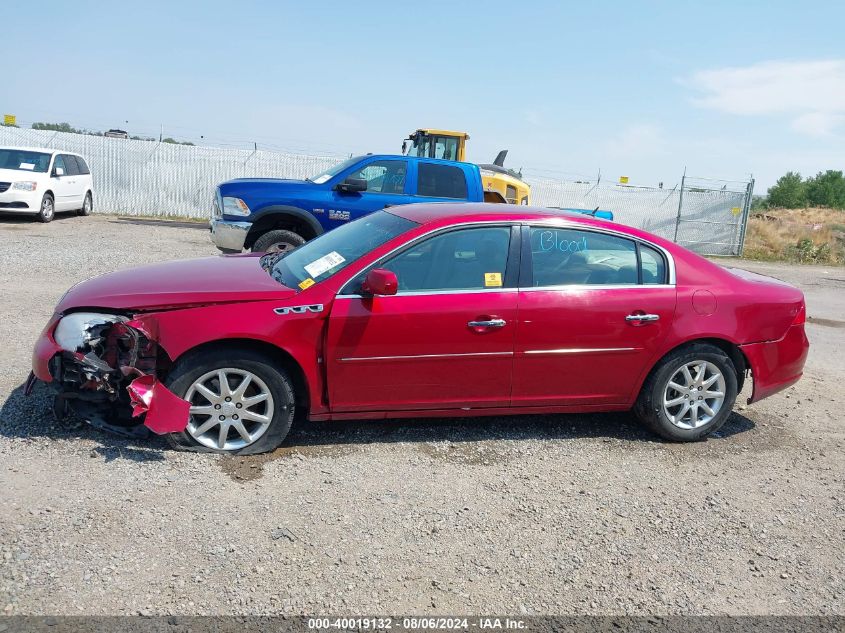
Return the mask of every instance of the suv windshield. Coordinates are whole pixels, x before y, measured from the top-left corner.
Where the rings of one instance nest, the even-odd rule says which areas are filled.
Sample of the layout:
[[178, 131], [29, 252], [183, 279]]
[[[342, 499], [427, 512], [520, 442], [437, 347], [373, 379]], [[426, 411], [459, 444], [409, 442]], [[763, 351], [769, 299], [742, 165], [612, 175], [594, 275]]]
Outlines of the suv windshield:
[[360, 156], [352, 157], [312, 177], [305, 179], [316, 184], [323, 184], [345, 169], [360, 161], [364, 157]]
[[322, 235], [291, 252], [274, 264], [270, 272], [274, 279], [287, 287], [305, 289], [316, 283], [327, 279], [375, 248], [418, 225], [414, 222], [380, 210]]
[[46, 173], [50, 163], [51, 154], [26, 150], [10, 149], [0, 149], [0, 169], [5, 169]]

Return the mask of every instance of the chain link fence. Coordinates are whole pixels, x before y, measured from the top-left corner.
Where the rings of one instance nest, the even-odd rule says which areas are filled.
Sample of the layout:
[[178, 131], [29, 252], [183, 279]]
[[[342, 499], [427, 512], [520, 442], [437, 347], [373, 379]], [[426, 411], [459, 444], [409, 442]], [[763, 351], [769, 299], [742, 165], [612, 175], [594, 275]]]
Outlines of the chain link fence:
[[[46, 147], [79, 153], [88, 160], [95, 182], [95, 211], [142, 216], [178, 216], [205, 218], [209, 217], [213, 188], [221, 182], [238, 177], [304, 178], [314, 175], [343, 159], [336, 156], [315, 156], [265, 151], [202, 147], [8, 127], [0, 127], [0, 146]], [[745, 228], [754, 182], [736, 183], [684, 176], [678, 186], [669, 189], [632, 186], [606, 182], [568, 181], [537, 177], [525, 177], [532, 188], [532, 204], [537, 206], [612, 211], [617, 222], [644, 229], [704, 254], [719, 255], [741, 255]]]

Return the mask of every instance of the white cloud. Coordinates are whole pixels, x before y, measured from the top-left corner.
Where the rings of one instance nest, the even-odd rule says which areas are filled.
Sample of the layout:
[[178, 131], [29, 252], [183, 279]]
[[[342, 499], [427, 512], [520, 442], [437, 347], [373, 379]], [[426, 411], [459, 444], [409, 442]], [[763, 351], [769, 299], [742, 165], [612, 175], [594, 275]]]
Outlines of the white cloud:
[[658, 126], [651, 124], [635, 124], [623, 129], [620, 134], [606, 143], [604, 149], [607, 154], [614, 157], [629, 158], [649, 156], [658, 156], [667, 153], [667, 143], [662, 130]]
[[743, 67], [736, 67], [699, 71], [680, 82], [704, 94], [692, 100], [698, 106], [738, 115], [786, 115], [791, 119], [793, 130], [812, 136], [826, 136], [832, 134], [845, 120], [845, 59], [811, 61], [769, 61]]

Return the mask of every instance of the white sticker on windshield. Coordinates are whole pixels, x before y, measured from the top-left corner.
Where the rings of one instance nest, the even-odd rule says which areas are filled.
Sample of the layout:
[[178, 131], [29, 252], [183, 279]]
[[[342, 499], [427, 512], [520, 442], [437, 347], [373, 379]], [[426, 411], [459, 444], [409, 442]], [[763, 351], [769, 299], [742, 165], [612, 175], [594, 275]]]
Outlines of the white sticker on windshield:
[[35, 164], [29, 163], [20, 163], [19, 169], [29, 170], [34, 170], [35, 166]]
[[338, 253], [333, 251], [303, 267], [311, 278], [316, 278], [332, 268], [344, 262], [345, 258]]
[[313, 183], [318, 184], [322, 184], [329, 180], [332, 177], [328, 175], [322, 175], [312, 181]]

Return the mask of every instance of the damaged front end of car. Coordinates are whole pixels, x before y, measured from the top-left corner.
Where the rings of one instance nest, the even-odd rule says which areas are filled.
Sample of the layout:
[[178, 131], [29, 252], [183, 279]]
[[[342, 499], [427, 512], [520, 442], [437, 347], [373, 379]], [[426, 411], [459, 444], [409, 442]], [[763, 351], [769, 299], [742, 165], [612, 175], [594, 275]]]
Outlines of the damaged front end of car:
[[170, 360], [157, 343], [155, 320], [151, 317], [89, 312], [75, 312], [61, 316], [52, 333], [46, 331], [47, 351], [41, 344], [41, 353], [46, 355], [48, 376], [34, 374], [51, 385], [56, 392], [54, 410], [59, 419], [66, 417], [71, 411], [97, 428], [132, 437], [145, 437], [151, 431], [160, 434], [183, 431], [188, 421], [190, 404], [172, 393], [160, 380], [168, 368]]

